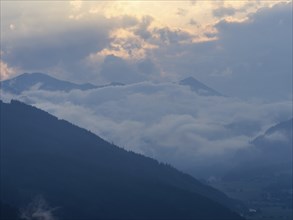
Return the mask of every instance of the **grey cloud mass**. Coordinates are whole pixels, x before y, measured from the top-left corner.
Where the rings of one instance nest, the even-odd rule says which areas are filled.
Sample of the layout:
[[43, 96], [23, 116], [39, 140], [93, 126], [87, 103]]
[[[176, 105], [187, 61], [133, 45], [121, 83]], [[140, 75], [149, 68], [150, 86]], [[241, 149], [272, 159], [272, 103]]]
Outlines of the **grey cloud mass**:
[[221, 54], [224, 54], [225, 59], [222, 66], [226, 60], [226, 68], [230, 68], [231, 72], [230, 78], [226, 77], [229, 83], [229, 87], [233, 90], [238, 91], [243, 96], [252, 96], [257, 93], [260, 97], [267, 98], [290, 98], [292, 95], [292, 3], [286, 4], [279, 4], [271, 8], [260, 9], [258, 13], [250, 16], [249, 20], [243, 23], [230, 23], [223, 21], [216, 26], [219, 32], [219, 42], [218, 46], [223, 48]]
[[96, 25], [94, 24], [90, 25], [77, 26], [80, 28], [67, 29], [66, 31], [61, 31], [57, 33], [35, 36], [30, 37], [22, 40], [21, 44], [15, 44], [10, 46], [12, 51], [11, 53], [6, 55], [4, 59], [12, 63], [25, 69], [34, 69], [47, 68], [57, 64], [62, 63], [68, 66], [75, 63], [73, 62], [79, 61], [91, 52], [101, 50], [107, 42], [108, 35], [106, 30], [101, 32]]
[[147, 40], [147, 39], [151, 37], [151, 33], [148, 29], [154, 18], [153, 18], [150, 16], [144, 16], [142, 19], [141, 23], [138, 26], [135, 30], [134, 33], [139, 36], [143, 39]]
[[49, 26], [47, 31], [38, 32], [32, 29], [32, 34], [28, 35], [22, 32], [22, 30], [16, 31], [12, 37], [6, 36], [1, 41], [1, 48], [4, 52], [2, 59], [16, 67], [25, 71], [40, 71], [57, 70], [62, 69], [62, 71], [56, 74], [66, 75], [62, 78], [73, 79], [77, 81], [92, 79], [93, 74], [98, 75], [84, 64], [84, 60], [89, 55], [100, 51], [104, 48], [109, 45], [111, 40], [109, 35], [112, 30], [118, 28], [126, 28], [134, 25], [138, 22], [135, 18], [128, 16], [124, 16], [117, 18], [106, 19], [104, 16], [96, 16], [92, 21], [72, 20], [65, 21], [63, 25], [66, 26], [62, 29]]

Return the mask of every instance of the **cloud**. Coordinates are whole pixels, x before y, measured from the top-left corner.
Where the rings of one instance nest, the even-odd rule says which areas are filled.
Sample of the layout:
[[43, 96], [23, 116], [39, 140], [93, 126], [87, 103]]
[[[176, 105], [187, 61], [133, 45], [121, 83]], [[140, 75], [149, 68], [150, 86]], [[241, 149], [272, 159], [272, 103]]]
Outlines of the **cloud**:
[[101, 69], [100, 74], [106, 81], [115, 82], [127, 83], [131, 83], [139, 81], [143, 81], [144, 77], [144, 76], [139, 74], [139, 72], [135, 70], [133, 66], [129, 64], [121, 58], [118, 57], [113, 55], [108, 55], [105, 59], [101, 66]]
[[292, 3], [286, 4], [278, 4], [271, 8], [265, 8], [260, 10], [256, 13], [251, 15], [247, 21], [239, 23], [235, 22], [230, 23], [226, 21], [222, 21], [216, 25], [219, 39], [218, 45], [222, 47], [221, 53], [225, 59], [223, 63], [226, 62], [233, 73], [230, 77], [225, 77], [228, 79], [227, 86], [236, 91], [242, 96], [252, 96], [257, 94], [261, 97], [269, 98], [284, 97], [289, 97], [292, 92], [292, 61], [292, 40]]
[[141, 20], [141, 21], [138, 26], [135, 30], [134, 33], [139, 36], [143, 39], [147, 40], [148, 39], [151, 37], [151, 34], [149, 30], [148, 29], [154, 19], [153, 17], [149, 16], [144, 16]]
[[189, 24], [194, 26], [198, 25], [198, 21], [197, 23], [194, 19], [190, 19]]
[[[26, 92], [16, 98], [37, 106], [59, 117], [90, 130], [105, 139], [127, 149], [170, 163], [180, 169], [194, 173], [199, 174], [201, 168], [210, 166], [211, 162], [219, 167], [228, 166], [225, 162], [236, 152], [240, 149], [245, 148], [254, 137], [262, 133], [273, 124], [291, 117], [291, 101], [267, 103], [252, 101], [243, 101], [228, 97], [214, 97], [200, 96], [193, 92], [187, 87], [172, 83], [161, 83], [142, 82], [118, 87], [108, 87], [86, 91], [56, 92], [38, 91], [34, 90]], [[245, 125], [235, 133], [232, 127], [227, 126], [232, 124]], [[253, 132], [246, 121], [255, 124]], [[245, 131], [250, 128], [250, 132]]]
[[283, 132], [272, 132], [274, 133], [266, 134], [264, 135], [263, 138], [268, 141], [271, 142], [285, 142], [289, 143], [290, 142], [290, 138]]
[[165, 28], [156, 28], [153, 32], [153, 34], [159, 35], [158, 36], [161, 42], [167, 45], [179, 44], [182, 42], [188, 41], [192, 39], [192, 35], [189, 34], [189, 33], [179, 29], [175, 30], [173, 30], [167, 27], [163, 27]]
[[9, 78], [16, 74], [16, 68], [10, 67], [9, 68], [8, 64], [1, 60], [0, 61], [0, 80], [4, 80]]
[[222, 17], [235, 15], [235, 14], [237, 10], [235, 8], [231, 7], [219, 7], [221, 8], [214, 9], [212, 13], [213, 13], [213, 16], [220, 18]]
[[21, 219], [28, 220], [57, 220], [57, 219], [54, 215], [54, 210], [55, 212], [56, 208], [51, 208], [48, 204], [46, 200], [41, 196], [37, 196], [32, 202], [28, 204], [25, 208], [21, 210], [21, 216], [20, 214]]
[[102, 49], [104, 45], [108, 42], [107, 37], [108, 39], [107, 29], [98, 29], [98, 24], [91, 23], [93, 24], [85, 24], [78, 26], [72, 26], [73, 24], [68, 25], [72, 27], [67, 27], [67, 29], [49, 33], [29, 36], [20, 40], [16, 40], [11, 42], [7, 42], [3, 48], [5, 50], [10, 50], [10, 53], [3, 56], [4, 60], [9, 63], [13, 63], [21, 68], [21, 69], [34, 71], [39, 70], [43, 71], [53, 67], [60, 66], [69, 72], [75, 68], [81, 70], [78, 65], [82, 60], [85, 57], [92, 51], [98, 51]]
[[177, 11], [177, 15], [180, 16], [186, 16], [188, 14], [188, 10], [182, 8], [178, 8]]
[[75, 1], [70, 1], [70, 5], [73, 7], [73, 11], [74, 10], [77, 11], [75, 10], [80, 10], [82, 6], [82, 3], [84, 3], [80, 0], [73, 0]]
[[[22, 28], [15, 29], [13, 35], [5, 35], [1, 41], [1, 49], [5, 52], [2, 58], [7, 64], [12, 64], [19, 67], [20, 70], [27, 71], [41, 71], [46, 72], [49, 70], [61, 70], [57, 74], [63, 75], [67, 79], [74, 78], [76, 82], [97, 77], [96, 71], [89, 68], [85, 61], [88, 56], [93, 53], [97, 53], [110, 45], [111, 39], [110, 33], [118, 28], [127, 28], [137, 24], [137, 19], [126, 15], [112, 18], [106, 18], [100, 14], [93, 17], [76, 20], [68, 19], [66, 20], [62, 19], [54, 26], [57, 22], [53, 22], [44, 30], [40, 25], [41, 22], [34, 25], [29, 25]], [[26, 20], [22, 21], [26, 24]], [[31, 17], [29, 15], [26, 19]]]

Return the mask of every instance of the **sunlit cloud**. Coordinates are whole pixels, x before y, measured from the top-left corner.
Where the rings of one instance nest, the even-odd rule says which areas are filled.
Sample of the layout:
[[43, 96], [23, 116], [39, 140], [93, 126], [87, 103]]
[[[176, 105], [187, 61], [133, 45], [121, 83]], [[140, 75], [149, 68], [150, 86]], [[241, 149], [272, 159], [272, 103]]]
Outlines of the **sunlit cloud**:
[[73, 0], [75, 1], [70, 1], [70, 4], [73, 8], [73, 10], [80, 10], [82, 6], [83, 2], [84, 1], [78, 0]]
[[0, 60], [0, 80], [4, 80], [10, 78], [16, 74], [17, 73], [17, 69], [13, 67], [11, 67], [6, 63], [4, 61]]
[[[136, 17], [140, 19], [144, 16], [148, 15], [154, 18], [152, 25], [154, 27], [160, 27], [179, 28], [183, 30], [194, 34], [198, 34], [211, 24], [215, 23], [221, 19], [229, 18], [235, 20], [242, 20], [247, 17], [251, 13], [253, 13], [260, 8], [265, 7], [270, 7], [280, 2], [289, 2], [287, 1], [199, 1], [193, 4], [187, 1], [173, 1], [169, 2], [159, 1], [111, 1], [109, 2], [91, 2], [85, 3], [86, 10], [93, 14], [102, 14], [108, 18], [116, 17], [120, 15], [127, 15]], [[190, 20], [196, 21], [200, 25], [196, 28], [190, 28], [189, 23]]]

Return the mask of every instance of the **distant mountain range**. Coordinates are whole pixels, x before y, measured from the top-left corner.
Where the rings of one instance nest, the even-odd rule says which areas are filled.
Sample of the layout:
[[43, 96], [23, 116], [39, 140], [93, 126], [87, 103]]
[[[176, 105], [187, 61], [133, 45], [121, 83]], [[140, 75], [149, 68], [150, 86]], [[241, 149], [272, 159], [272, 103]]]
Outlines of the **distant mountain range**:
[[[258, 212], [247, 214], [254, 217], [250, 219], [270, 219], [279, 220], [280, 217], [287, 220], [292, 219], [292, 207], [293, 203], [292, 192], [292, 150], [293, 146], [292, 139], [292, 127], [293, 119], [281, 122], [271, 127], [263, 134], [257, 137], [251, 142], [251, 146], [239, 151], [232, 160], [236, 165], [218, 179], [219, 180], [212, 183], [213, 186], [225, 192], [233, 198], [237, 198], [244, 202], [249, 207]], [[271, 210], [279, 210], [272, 214]]]
[[[2, 81], [1, 80], [0, 86], [4, 91], [9, 92], [13, 94], [20, 94], [25, 91], [33, 89], [52, 91], [64, 91], [66, 92], [77, 89], [80, 90], [86, 90], [106, 87], [109, 86], [123, 86], [124, 84], [117, 82], [113, 82], [109, 84], [97, 86], [89, 83], [83, 84], [76, 84], [71, 82], [60, 80], [43, 73], [24, 73], [14, 78]], [[192, 77], [188, 77], [178, 82], [179, 85], [187, 86], [193, 91], [200, 95], [207, 96], [221, 96], [221, 94], [213, 89], [209, 87]]]
[[274, 126], [270, 128], [263, 134], [253, 140], [252, 143], [255, 147], [257, 152], [254, 154], [259, 155], [261, 161], [265, 164], [287, 163], [292, 169], [292, 150], [293, 146], [292, 139], [292, 127], [293, 119], [281, 122]]
[[20, 94], [25, 91], [27, 91], [33, 89], [45, 90], [50, 91], [63, 91], [67, 92], [73, 90], [86, 90], [100, 88], [108, 86], [121, 86], [125, 84], [119, 83], [113, 83], [105, 85], [97, 86], [89, 83], [83, 84], [78, 84], [66, 81], [60, 80], [43, 73], [24, 73], [14, 78], [2, 81], [0, 85], [3, 90], [9, 92], [13, 94]]
[[[292, 127], [293, 119], [291, 119], [277, 124], [268, 129], [264, 134], [257, 137], [251, 142], [252, 147], [241, 150], [236, 154], [235, 159], [239, 161], [239, 165], [226, 174], [224, 178], [225, 180], [232, 181], [258, 181], [263, 184], [263, 186], [272, 182], [280, 189], [284, 187], [284, 190], [290, 190], [292, 183], [292, 154], [293, 150], [292, 133]], [[292, 197], [290, 202], [292, 205]]]
[[19, 215], [14, 213], [16, 210], [34, 215], [36, 211], [32, 206], [28, 212], [26, 206], [37, 197], [42, 195], [51, 206], [50, 211], [60, 219], [68, 220], [77, 219], [160, 219], [237, 220], [242, 218], [224, 206], [235, 208], [236, 203], [219, 191], [201, 183], [190, 176], [180, 172], [166, 164], [162, 164], [154, 160], [122, 149], [105, 141], [92, 133], [57, 118], [41, 110], [14, 100], [9, 104], [1, 102], [1, 220], [8, 216], [18, 219]]
[[[241, 150], [235, 155], [235, 160], [238, 160], [240, 165], [234, 169], [229, 175], [230, 177], [235, 178], [239, 177], [244, 178], [250, 178], [253, 176], [252, 173], [256, 173], [256, 169], [257, 170], [264, 175], [264, 170], [274, 169], [270, 171], [269, 170], [267, 175], [272, 175], [273, 172], [280, 172], [289, 171], [289, 173], [292, 177], [292, 151], [293, 146], [292, 137], [292, 129], [293, 119], [289, 119], [289, 120], [281, 122], [271, 127], [264, 132], [264, 134], [257, 137], [251, 141], [251, 147]], [[241, 173], [241, 171], [246, 170], [245, 172]], [[246, 173], [246, 175], [242, 174]]]
[[291, 142], [292, 144], [292, 134], [293, 118], [286, 121], [281, 122], [273, 126], [266, 130], [266, 131], [263, 135], [259, 136], [252, 141], [253, 144], [258, 145], [262, 145], [266, 143], [266, 144], [270, 144], [267, 142], [286, 142], [289, 146]]

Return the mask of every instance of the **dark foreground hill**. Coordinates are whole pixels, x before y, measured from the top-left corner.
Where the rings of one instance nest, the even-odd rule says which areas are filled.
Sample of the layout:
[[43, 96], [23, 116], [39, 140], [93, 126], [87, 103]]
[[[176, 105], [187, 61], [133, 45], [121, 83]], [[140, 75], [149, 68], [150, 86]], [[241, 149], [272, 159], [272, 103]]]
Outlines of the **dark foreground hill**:
[[[221, 204], [230, 205], [231, 201], [222, 193], [212, 188], [202, 184], [188, 175], [182, 173], [167, 165], [161, 164], [152, 159], [126, 151], [107, 142], [86, 130], [80, 128], [38, 109], [16, 101], [13, 101], [9, 104], [1, 102], [1, 220], [8, 216], [14, 216], [17, 209], [17, 216], [32, 217], [29, 219], [47, 219], [42, 217], [49, 216], [52, 220], [54, 215], [61, 219], [71, 220], [76, 219], [88, 220], [101, 219], [160, 219], [237, 220], [242, 218]], [[44, 206], [44, 202], [34, 202], [40, 197], [47, 202]]]

